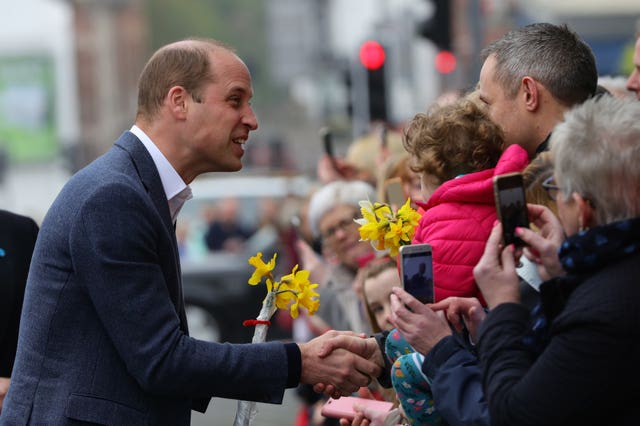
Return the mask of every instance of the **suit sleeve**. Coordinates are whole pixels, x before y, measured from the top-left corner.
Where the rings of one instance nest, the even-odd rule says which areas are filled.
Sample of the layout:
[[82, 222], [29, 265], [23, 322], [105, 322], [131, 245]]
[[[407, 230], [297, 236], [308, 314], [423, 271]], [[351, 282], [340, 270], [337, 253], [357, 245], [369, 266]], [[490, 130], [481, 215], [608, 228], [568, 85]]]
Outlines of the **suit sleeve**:
[[277, 403], [281, 402], [287, 380], [287, 355], [284, 345], [278, 342], [250, 345], [221, 344], [201, 341], [189, 337], [180, 330], [180, 321], [168, 290], [169, 285], [179, 286], [178, 279], [167, 273], [175, 257], [171, 249], [171, 236], [149, 199], [130, 186], [115, 184], [98, 189], [80, 209], [81, 216], [71, 231], [70, 248], [80, 282], [86, 283], [86, 289], [103, 326], [129, 372], [146, 391], [163, 395], [179, 393], [194, 398], [212, 396]]

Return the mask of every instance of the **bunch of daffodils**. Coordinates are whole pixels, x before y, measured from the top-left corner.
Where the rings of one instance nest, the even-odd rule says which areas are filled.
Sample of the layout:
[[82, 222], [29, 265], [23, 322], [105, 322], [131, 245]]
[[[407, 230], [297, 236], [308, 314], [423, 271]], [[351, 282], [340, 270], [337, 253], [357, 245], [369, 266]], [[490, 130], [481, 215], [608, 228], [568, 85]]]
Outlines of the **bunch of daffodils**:
[[367, 200], [359, 202], [362, 218], [354, 220], [360, 225], [359, 230], [361, 240], [370, 241], [373, 247], [378, 250], [388, 250], [390, 255], [393, 256], [398, 255], [400, 246], [411, 244], [412, 239], [421, 216], [410, 205], [410, 199], [407, 199], [404, 205], [394, 212], [389, 205], [382, 203]]
[[[295, 265], [291, 273], [284, 276], [278, 281], [273, 277], [273, 271], [276, 265], [277, 252], [266, 264], [262, 259], [262, 253], [258, 252], [256, 256], [250, 258], [248, 263], [256, 268], [247, 282], [251, 285], [257, 285], [264, 281], [267, 288], [267, 294], [263, 302], [261, 310], [256, 320], [250, 320], [244, 322], [255, 326], [252, 343], [265, 342], [270, 319], [278, 308], [289, 310], [291, 317], [297, 318], [301, 306], [312, 316], [319, 308], [319, 294], [314, 290], [319, 284], [312, 284], [309, 280], [309, 270], [298, 270], [298, 265]], [[250, 426], [257, 413], [256, 403], [247, 401], [239, 401], [234, 426]]]

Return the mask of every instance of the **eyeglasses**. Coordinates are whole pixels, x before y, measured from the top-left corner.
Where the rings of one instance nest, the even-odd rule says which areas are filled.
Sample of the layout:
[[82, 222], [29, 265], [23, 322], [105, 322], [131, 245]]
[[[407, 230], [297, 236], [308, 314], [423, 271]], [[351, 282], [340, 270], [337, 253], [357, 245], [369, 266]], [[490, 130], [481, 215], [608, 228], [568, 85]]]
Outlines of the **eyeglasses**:
[[548, 195], [551, 200], [556, 201], [558, 192], [561, 188], [556, 185], [553, 175], [551, 176], [550, 176], [542, 182], [542, 187], [546, 190]]
[[321, 236], [323, 240], [329, 241], [335, 238], [338, 231], [340, 230], [344, 231], [351, 225], [356, 225], [355, 219], [356, 219], [360, 216], [355, 214], [352, 216], [348, 217], [341, 220], [333, 226], [332, 226], [321, 232]]

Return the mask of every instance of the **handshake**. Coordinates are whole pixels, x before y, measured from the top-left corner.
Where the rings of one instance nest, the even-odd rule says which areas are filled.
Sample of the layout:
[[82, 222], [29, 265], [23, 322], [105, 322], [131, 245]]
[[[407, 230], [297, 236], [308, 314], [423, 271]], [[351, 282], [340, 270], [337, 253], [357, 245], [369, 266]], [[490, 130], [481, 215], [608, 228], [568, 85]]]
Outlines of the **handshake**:
[[383, 354], [380, 350], [375, 338], [348, 331], [330, 331], [308, 342], [299, 344], [301, 355], [301, 383], [312, 384], [315, 391], [336, 398], [351, 394], [360, 388], [369, 384], [373, 378], [379, 377], [384, 366]]

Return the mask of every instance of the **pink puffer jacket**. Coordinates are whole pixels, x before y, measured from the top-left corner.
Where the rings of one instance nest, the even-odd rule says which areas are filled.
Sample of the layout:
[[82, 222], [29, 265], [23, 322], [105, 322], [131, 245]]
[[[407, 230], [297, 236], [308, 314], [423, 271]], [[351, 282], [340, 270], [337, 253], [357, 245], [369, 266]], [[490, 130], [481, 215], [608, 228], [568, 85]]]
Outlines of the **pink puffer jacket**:
[[528, 156], [525, 150], [517, 145], [511, 145], [503, 153], [495, 168], [469, 174], [445, 182], [433, 193], [426, 204], [421, 206], [425, 210], [416, 231], [412, 244], [427, 243], [432, 245], [434, 273], [435, 300], [439, 301], [450, 296], [477, 297], [485, 305], [484, 301], [473, 277], [473, 269], [483, 253], [485, 245], [497, 215], [495, 208], [492, 177], [496, 175], [522, 171], [528, 163]]

